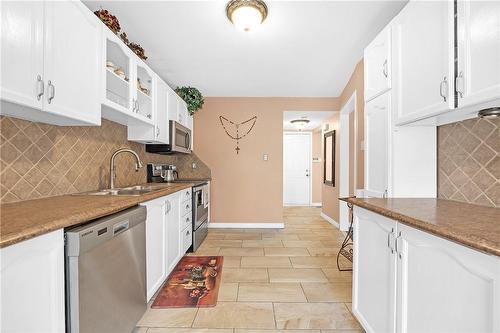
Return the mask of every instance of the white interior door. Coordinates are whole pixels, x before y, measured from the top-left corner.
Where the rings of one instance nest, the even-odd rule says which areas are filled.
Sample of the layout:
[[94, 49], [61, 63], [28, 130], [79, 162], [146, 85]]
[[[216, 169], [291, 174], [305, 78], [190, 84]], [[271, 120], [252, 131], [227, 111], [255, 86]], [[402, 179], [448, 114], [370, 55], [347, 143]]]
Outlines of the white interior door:
[[283, 173], [284, 177], [283, 182], [283, 195], [284, 205], [310, 205], [311, 189], [311, 133], [284, 133], [283, 150]]

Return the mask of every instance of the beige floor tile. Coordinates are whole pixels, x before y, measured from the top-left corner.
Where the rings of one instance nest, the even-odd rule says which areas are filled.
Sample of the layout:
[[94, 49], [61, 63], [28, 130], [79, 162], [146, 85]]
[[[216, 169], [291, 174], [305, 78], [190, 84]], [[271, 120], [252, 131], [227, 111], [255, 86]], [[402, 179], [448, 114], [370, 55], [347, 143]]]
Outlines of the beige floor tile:
[[233, 329], [214, 329], [194, 328], [149, 328], [147, 332], [148, 333], [232, 333]]
[[240, 267], [241, 259], [241, 257], [239, 256], [224, 256], [223, 259], [223, 268], [236, 268]]
[[331, 256], [329, 257], [322, 257], [318, 256], [314, 257], [294, 257], [290, 258], [293, 267], [296, 268], [324, 268], [322, 267], [329, 268], [337, 266], [336, 257]]
[[303, 290], [309, 302], [351, 302], [352, 296], [352, 284], [348, 282], [343, 283], [302, 283]]
[[208, 239], [203, 242], [201, 247], [203, 248], [212, 247], [241, 247], [242, 241], [240, 240], [225, 240], [227, 239], [221, 240], [208, 240]]
[[146, 333], [148, 330], [148, 328], [146, 327], [135, 327], [133, 331], [130, 333]]
[[191, 327], [192, 324], [198, 310], [197, 308], [181, 308], [159, 309], [153, 309], [149, 308], [143, 316], [138, 322], [137, 326], [154, 327]]
[[238, 291], [238, 301], [249, 302], [255, 301], [262, 302], [308, 302], [299, 283], [240, 283]]
[[209, 232], [207, 235], [206, 241], [207, 240], [221, 240], [226, 239], [226, 234], [220, 233], [213, 233]]
[[339, 250], [339, 248], [334, 248], [323, 247], [319, 248], [307, 248], [311, 256], [335, 256], [338, 254]]
[[347, 309], [343, 303], [274, 303], [274, 309], [277, 328], [288, 329], [349, 329], [353, 328], [356, 329], [360, 327], [356, 320]]
[[242, 257], [241, 264], [241, 268], [248, 267], [273, 267], [271, 268], [280, 267], [292, 267], [291, 263], [288, 257], [272, 256], [258, 256], [254, 257]]
[[219, 252], [219, 255], [226, 256], [263, 256], [265, 251], [261, 248], [221, 248]]
[[266, 256], [284, 256], [288, 257], [299, 256], [310, 256], [309, 251], [308, 253], [307, 248], [265, 248], [264, 251]]
[[361, 328], [357, 329], [344, 329], [326, 330], [321, 330], [321, 333], [365, 333], [365, 331]]
[[272, 234], [263, 234], [262, 237], [263, 240], [267, 239], [271, 239], [290, 240], [299, 240], [299, 236], [298, 235], [290, 234], [274, 233]]
[[237, 300], [238, 292], [238, 283], [221, 283], [220, 288], [219, 286], [218, 300], [219, 302], [226, 301], [235, 301]]
[[339, 283], [346, 282], [352, 282], [352, 271], [340, 271], [336, 268], [324, 268], [322, 269], [325, 274], [330, 282], [341, 282]]
[[260, 233], [250, 233], [242, 232], [244, 233], [239, 233], [227, 234], [225, 239], [228, 240], [261, 240], [262, 238], [262, 234]]
[[272, 303], [254, 303], [232, 302], [219, 302], [216, 307], [206, 308], [200, 308], [193, 324], [193, 327], [198, 328], [242, 328], [271, 329], [276, 328], [274, 319]]
[[322, 243], [324, 247], [336, 247], [340, 248], [342, 244], [342, 240], [321, 240], [321, 244]]
[[283, 240], [283, 243], [285, 247], [306, 247], [304, 248], [311, 247], [321, 247], [325, 246], [320, 242], [322, 241], [301, 240], [297, 241], [289, 240]]
[[267, 269], [263, 268], [227, 268], [223, 269], [222, 278], [222, 283], [237, 282], [269, 282]]
[[277, 330], [279, 329], [273, 330], [263, 330], [245, 329], [235, 329], [234, 333], [321, 333], [320, 330]]
[[273, 268], [269, 268], [269, 280], [271, 283], [276, 282], [329, 282], [321, 269], [305, 269]]
[[267, 239], [263, 240], [243, 240], [242, 247], [257, 247], [262, 248], [267, 247], [271, 248], [272, 247], [283, 247], [283, 244], [281, 240], [277, 239]]
[[310, 235], [300, 235], [298, 236], [300, 240], [310, 240], [319, 241], [323, 240], [328, 241], [336, 240], [336, 238], [332, 239], [332, 236], [328, 235], [312, 234]]

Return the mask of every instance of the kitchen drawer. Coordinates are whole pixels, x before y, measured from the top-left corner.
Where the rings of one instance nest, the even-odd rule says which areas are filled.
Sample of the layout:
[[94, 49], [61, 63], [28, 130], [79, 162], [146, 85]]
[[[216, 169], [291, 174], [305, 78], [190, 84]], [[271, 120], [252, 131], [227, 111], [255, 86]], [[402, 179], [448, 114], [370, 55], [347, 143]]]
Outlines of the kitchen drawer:
[[181, 202], [187, 201], [191, 202], [192, 196], [192, 188], [187, 188], [189, 189], [182, 190], [181, 193]]
[[181, 232], [182, 244], [181, 242], [182, 246], [183, 252], [185, 252], [191, 247], [192, 243], [192, 228], [193, 227], [189, 226]]
[[192, 227], [192, 216], [191, 214], [187, 214], [183, 217], [181, 217], [180, 224], [181, 222], [181, 226], [180, 229], [182, 230], [189, 227]]
[[192, 211], [192, 202], [190, 201], [185, 201], [181, 203], [181, 212], [180, 216], [184, 216], [189, 214], [191, 217]]

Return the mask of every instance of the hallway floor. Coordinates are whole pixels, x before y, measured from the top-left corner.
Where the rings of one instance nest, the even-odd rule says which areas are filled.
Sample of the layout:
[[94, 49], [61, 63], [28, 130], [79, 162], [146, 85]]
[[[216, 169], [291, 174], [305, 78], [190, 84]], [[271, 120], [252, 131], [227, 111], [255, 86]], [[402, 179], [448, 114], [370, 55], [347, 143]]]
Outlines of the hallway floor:
[[197, 252], [191, 255], [224, 255], [222, 282], [217, 306], [208, 308], [149, 309], [138, 324], [137, 333], [276, 333], [284, 329], [289, 333], [295, 330], [308, 333], [363, 332], [351, 312], [351, 272], [339, 272], [336, 266], [336, 256], [344, 235], [320, 217], [320, 208], [299, 207], [284, 208], [285, 229], [210, 229], [208, 237]]

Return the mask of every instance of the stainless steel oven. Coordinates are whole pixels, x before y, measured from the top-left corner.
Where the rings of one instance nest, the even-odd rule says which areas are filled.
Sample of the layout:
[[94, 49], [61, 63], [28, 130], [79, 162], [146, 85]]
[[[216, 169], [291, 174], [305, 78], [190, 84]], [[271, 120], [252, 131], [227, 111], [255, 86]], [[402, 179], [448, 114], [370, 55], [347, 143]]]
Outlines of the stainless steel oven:
[[196, 251], [206, 237], [208, 233], [208, 221], [209, 199], [208, 187], [207, 182], [193, 187], [193, 251]]
[[191, 130], [188, 128], [175, 121], [171, 120], [169, 123], [169, 140], [170, 144], [146, 144], [146, 151], [150, 153], [162, 154], [181, 153], [191, 153]]

